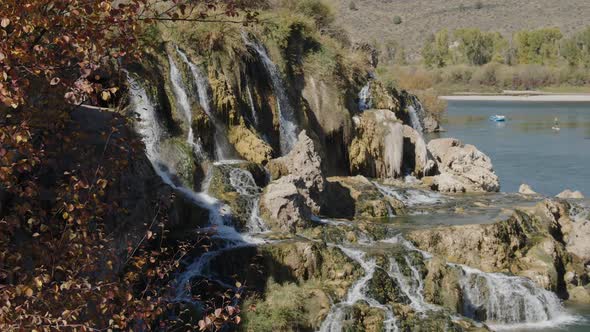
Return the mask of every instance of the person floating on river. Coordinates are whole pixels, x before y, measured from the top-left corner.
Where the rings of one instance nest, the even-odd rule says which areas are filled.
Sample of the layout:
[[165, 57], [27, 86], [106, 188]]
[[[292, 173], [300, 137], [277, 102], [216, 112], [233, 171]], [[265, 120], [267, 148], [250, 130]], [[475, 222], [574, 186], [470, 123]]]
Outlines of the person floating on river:
[[555, 117], [554, 122], [554, 126], [551, 128], [555, 131], [559, 131], [560, 129], [559, 125], [559, 121], [557, 117]]

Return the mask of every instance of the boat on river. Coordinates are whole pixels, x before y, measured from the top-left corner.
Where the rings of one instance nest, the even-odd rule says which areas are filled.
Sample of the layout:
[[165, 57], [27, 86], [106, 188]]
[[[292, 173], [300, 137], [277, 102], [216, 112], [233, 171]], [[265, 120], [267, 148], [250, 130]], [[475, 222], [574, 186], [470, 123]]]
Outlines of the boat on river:
[[493, 115], [488, 118], [492, 121], [497, 122], [504, 122], [506, 121], [506, 117], [503, 115]]

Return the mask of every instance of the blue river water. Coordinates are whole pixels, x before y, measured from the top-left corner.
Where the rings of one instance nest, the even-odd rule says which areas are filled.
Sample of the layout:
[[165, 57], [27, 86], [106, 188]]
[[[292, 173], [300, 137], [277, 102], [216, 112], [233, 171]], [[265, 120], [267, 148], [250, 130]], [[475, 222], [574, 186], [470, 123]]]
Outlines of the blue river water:
[[[553, 196], [566, 189], [579, 190], [587, 196], [590, 195], [590, 103], [558, 103], [487, 101], [450, 101], [443, 125], [447, 131], [430, 137], [455, 137], [468, 144], [472, 144], [491, 157], [495, 170], [501, 180], [501, 192], [516, 192], [521, 183], [525, 183], [541, 194]], [[502, 123], [490, 121], [489, 116], [497, 114], [506, 116], [507, 121]], [[556, 117], [558, 130], [554, 130]]]

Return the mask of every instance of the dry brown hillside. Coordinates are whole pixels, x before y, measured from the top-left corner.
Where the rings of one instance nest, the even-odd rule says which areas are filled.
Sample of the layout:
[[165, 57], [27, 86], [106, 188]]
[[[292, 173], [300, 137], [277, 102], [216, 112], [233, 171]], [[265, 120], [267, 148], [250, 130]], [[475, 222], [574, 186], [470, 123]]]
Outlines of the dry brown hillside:
[[[337, 15], [337, 22], [348, 30], [354, 41], [381, 41], [393, 39], [403, 43], [409, 55], [416, 55], [427, 37], [433, 32], [446, 28], [450, 30], [467, 27], [477, 27], [483, 30], [499, 31], [509, 37], [518, 30], [552, 26], [558, 26], [566, 36], [590, 24], [590, 0], [424, 0], [330, 0], [335, 4]], [[402, 24], [394, 24], [394, 16], [401, 16]], [[356, 10], [350, 10], [350, 2], [355, 4]]]

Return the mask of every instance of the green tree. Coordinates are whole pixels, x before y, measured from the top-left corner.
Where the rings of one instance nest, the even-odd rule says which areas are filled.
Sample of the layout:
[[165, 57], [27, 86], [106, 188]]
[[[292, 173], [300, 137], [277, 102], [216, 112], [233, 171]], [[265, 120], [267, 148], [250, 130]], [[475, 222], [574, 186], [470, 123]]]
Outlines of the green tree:
[[528, 31], [524, 30], [516, 33], [515, 37], [518, 62], [522, 64], [554, 64], [557, 60], [559, 56], [559, 41], [563, 36], [559, 28], [544, 28], [539, 30]]
[[567, 61], [569, 65], [574, 66], [584, 66], [590, 69], [590, 26], [584, 30], [575, 34], [575, 35], [570, 38], [565, 40], [562, 42], [560, 51], [563, 58]]
[[444, 29], [435, 34], [430, 36], [422, 50], [422, 54], [425, 64], [430, 67], [442, 67], [446, 66], [449, 62], [451, 57], [450, 51], [450, 47], [449, 36], [448, 30]]
[[504, 62], [503, 52], [507, 49], [508, 45], [507, 41], [498, 32], [483, 32], [476, 28], [472, 28], [468, 29], [457, 29], [454, 34], [459, 43], [459, 50], [461, 57], [470, 64], [475, 65], [482, 65], [492, 61], [499, 62]]

